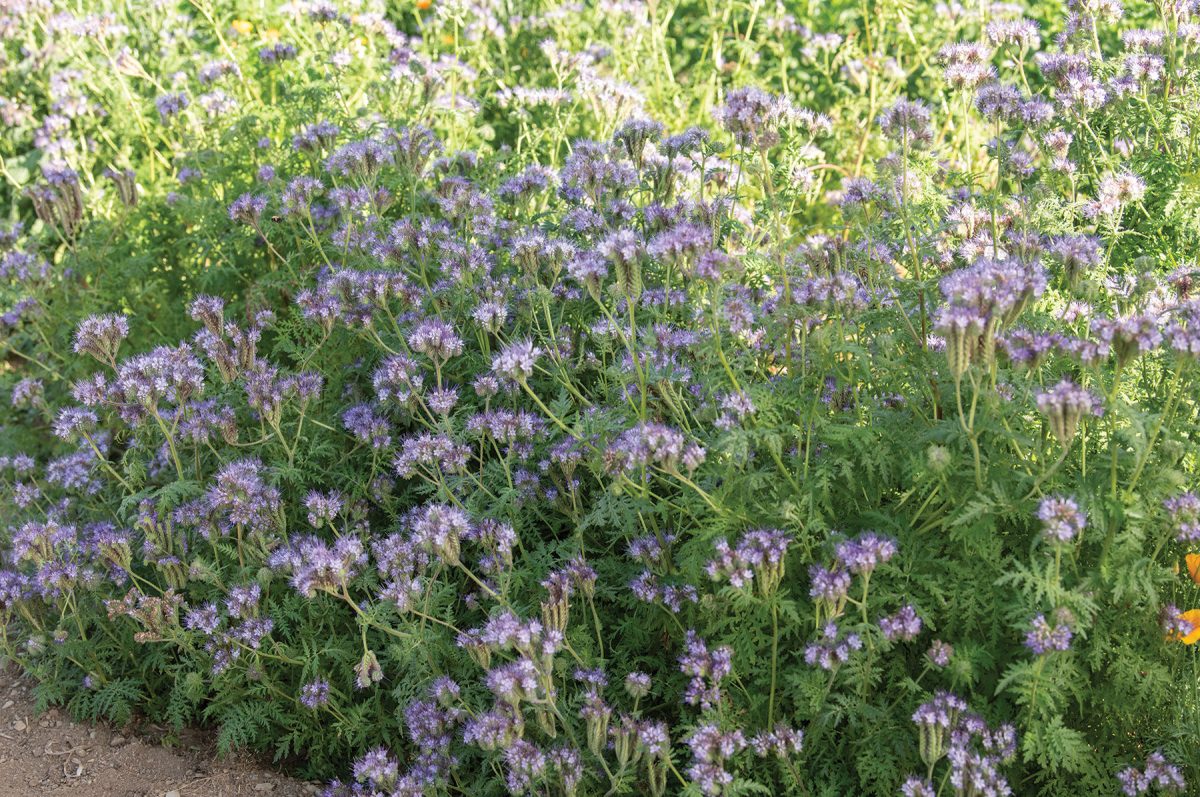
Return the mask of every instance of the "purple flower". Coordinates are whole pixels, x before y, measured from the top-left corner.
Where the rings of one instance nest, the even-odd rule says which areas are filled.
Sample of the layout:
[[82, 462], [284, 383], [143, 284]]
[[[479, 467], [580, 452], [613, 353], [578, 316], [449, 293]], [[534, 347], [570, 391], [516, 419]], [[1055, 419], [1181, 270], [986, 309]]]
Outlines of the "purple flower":
[[706, 723], [696, 727], [692, 735], [685, 741], [692, 752], [693, 762], [687, 769], [688, 778], [705, 795], [721, 795], [733, 781], [733, 775], [725, 769], [727, 761], [747, 746], [746, 739], [740, 730], [722, 731], [716, 724]]
[[779, 583], [783, 575], [784, 557], [792, 537], [785, 532], [773, 529], [763, 529], [749, 532], [743, 536], [736, 549], [731, 549], [726, 539], [718, 539], [715, 544], [717, 556], [706, 565], [706, 571], [713, 580], [728, 579], [733, 586], [740, 589], [749, 586], [755, 575], [759, 575], [759, 584], [764, 594], [770, 594]]
[[930, 782], [911, 775], [904, 782], [901, 787], [901, 792], [902, 797], [936, 797], [936, 791]]
[[367, 784], [381, 790], [387, 790], [395, 783], [398, 772], [398, 765], [385, 748], [380, 747], [372, 750], [365, 754], [353, 764], [353, 776], [358, 782]]
[[247, 193], [240, 196], [231, 203], [228, 210], [229, 218], [233, 221], [240, 222], [255, 227], [259, 224], [261, 217], [267, 206], [268, 200], [266, 196]]
[[424, 433], [407, 438], [402, 442], [401, 450], [394, 458], [393, 465], [397, 474], [403, 478], [411, 478], [421, 472], [422, 467], [429, 478], [435, 481], [444, 473], [460, 473], [465, 470], [470, 452], [469, 446], [457, 443], [453, 438], [446, 434]]
[[330, 684], [327, 681], [319, 679], [305, 684], [301, 690], [300, 702], [306, 707], [314, 710], [329, 703]]
[[499, 199], [509, 202], [517, 202], [547, 188], [554, 181], [554, 174], [547, 168], [535, 163], [516, 175], [503, 181], [497, 189], [496, 195]]
[[340, 128], [335, 124], [325, 121], [320, 121], [306, 127], [292, 139], [293, 148], [299, 151], [313, 152], [330, 146], [340, 132]]
[[1030, 631], [1026, 634], [1025, 644], [1035, 655], [1043, 655], [1051, 652], [1069, 650], [1073, 636], [1073, 632], [1068, 621], [1069, 615], [1060, 610], [1057, 625], [1051, 626], [1044, 616], [1040, 614], [1033, 618]]
[[899, 640], [910, 641], [918, 635], [922, 628], [922, 621], [912, 605], [905, 605], [894, 615], [880, 619], [879, 624], [885, 638], [889, 641]]
[[519, 340], [507, 345], [493, 358], [492, 371], [499, 376], [506, 377], [516, 382], [523, 384], [532, 374], [541, 351], [528, 340]]
[[258, 53], [260, 60], [266, 64], [271, 64], [294, 59], [297, 57], [297, 50], [295, 46], [287, 43], [280, 42], [273, 45], [260, 49]]
[[[998, 768], [1014, 758], [1016, 750], [1016, 737], [1014, 729], [1006, 724], [992, 730], [979, 716], [967, 712], [966, 702], [951, 693], [939, 692], [929, 701], [918, 707], [912, 718], [918, 727], [920, 756], [930, 769], [943, 757], [948, 758], [950, 765], [949, 780], [956, 790], [961, 790], [964, 783], [974, 784], [981, 794], [1007, 795], [1012, 792]], [[924, 783], [918, 788], [915, 784], [912, 794], [924, 794]]]
[[290, 582], [293, 588], [303, 596], [311, 598], [319, 591], [340, 594], [368, 561], [361, 541], [356, 536], [342, 536], [331, 544], [315, 537], [300, 536], [292, 538], [291, 545], [275, 552], [270, 559], [271, 566], [290, 575]]
[[423, 377], [416, 362], [405, 355], [397, 354], [385, 358], [382, 364], [374, 373], [372, 379], [377, 398], [381, 402], [394, 401], [402, 406], [410, 403], [423, 388]]
[[1200, 540], [1200, 498], [1194, 492], [1184, 492], [1164, 500], [1163, 505], [1169, 515], [1170, 521], [1175, 527], [1177, 541], [1184, 543], [1193, 542]]
[[630, 672], [624, 680], [624, 686], [625, 690], [630, 696], [636, 700], [646, 696], [650, 692], [651, 686], [651, 679], [649, 675], [639, 672]]
[[506, 766], [506, 784], [511, 794], [516, 795], [526, 794], [545, 773], [547, 765], [546, 755], [532, 743], [523, 739], [517, 739], [506, 748], [503, 755]]
[[567, 263], [567, 272], [569, 276], [585, 287], [594, 300], [600, 301], [602, 286], [608, 275], [609, 270], [607, 261], [598, 251], [585, 250], [576, 253]]
[[1014, 86], [998, 83], [990, 83], [979, 87], [976, 92], [975, 104], [981, 115], [986, 119], [993, 121], [1009, 122], [1018, 117], [1022, 109], [1023, 99], [1021, 92]]
[[226, 601], [226, 607], [230, 615], [244, 619], [254, 616], [257, 612], [258, 606], [262, 593], [262, 588], [257, 582], [248, 585], [232, 587], [229, 591], [229, 596]]
[[242, 526], [253, 532], [263, 533], [276, 529], [280, 523], [281, 502], [279, 490], [263, 480], [263, 464], [255, 459], [243, 459], [226, 464], [217, 473], [214, 484], [206, 494], [205, 499], [208, 511], [224, 516], [227, 525], [233, 527]]
[[465, 743], [477, 745], [485, 750], [491, 750], [507, 747], [523, 727], [523, 723], [512, 706], [506, 703], [498, 703], [492, 711], [481, 714], [465, 723], [463, 729], [463, 739]]
[[351, 407], [342, 413], [343, 426], [362, 442], [369, 443], [374, 449], [381, 449], [389, 447], [392, 442], [390, 426], [384, 418], [377, 414], [369, 404], [359, 404]]
[[930, 662], [939, 669], [948, 666], [953, 655], [954, 651], [951, 645], [941, 640], [934, 640], [926, 655]]
[[971, 90], [994, 79], [996, 70], [991, 66], [992, 54], [991, 48], [981, 42], [959, 42], [944, 46], [938, 53], [938, 60], [944, 64], [944, 79], [952, 89]]
[[431, 319], [419, 323], [408, 336], [409, 347], [415, 352], [424, 354], [440, 366], [453, 357], [463, 353], [463, 343], [451, 326], [438, 319]]
[[[44, 383], [39, 379], [27, 378], [21, 380], [13, 387], [11, 395], [11, 404], [14, 408], [39, 406], [44, 403]], [[103, 382], [103, 376], [99, 377]]]
[[986, 30], [987, 39], [995, 45], [1011, 45], [1021, 49], [1037, 49], [1041, 42], [1037, 22], [1023, 18], [1015, 19], [996, 19], [988, 23]]
[[538, 667], [528, 658], [520, 657], [516, 661], [501, 665], [488, 671], [484, 679], [487, 687], [496, 697], [516, 707], [523, 700], [537, 700], [540, 694], [540, 682]]
[[89, 409], [78, 407], [68, 407], [61, 409], [54, 423], [53, 428], [54, 434], [61, 439], [70, 441], [78, 435], [85, 436], [94, 429], [98, 421], [96, 414]]
[[126, 317], [118, 315], [100, 315], [87, 317], [77, 327], [73, 346], [75, 353], [87, 353], [104, 364], [115, 366], [115, 357], [120, 344], [129, 335], [129, 326]]
[[834, 617], [840, 614], [845, 602], [851, 582], [851, 574], [838, 565], [830, 570], [816, 564], [809, 567], [810, 584], [809, 596], [825, 605], [827, 616]]
[[606, 467], [610, 472], [631, 472], [642, 466], [653, 465], [669, 473], [677, 471], [679, 466], [690, 472], [703, 463], [706, 455], [705, 450], [697, 444], [688, 442], [682, 433], [662, 424], [654, 423], [644, 423], [636, 426], [621, 434], [607, 449], [604, 454]]
[[805, 662], [811, 666], [815, 666], [827, 671], [832, 670], [847, 662], [852, 653], [862, 648], [862, 640], [856, 633], [843, 634], [836, 623], [830, 621], [825, 624], [817, 641], [813, 642], [806, 646], [804, 656]]
[[1111, 351], [1115, 354], [1119, 364], [1125, 364], [1138, 355], [1150, 352], [1163, 343], [1164, 337], [1160, 320], [1154, 314], [1148, 313], [1136, 313], [1113, 319], [1105, 318], [1094, 318], [1091, 324], [1091, 330], [1099, 340], [1102, 352]]
[[215, 633], [220, 624], [221, 620], [216, 604], [210, 602], [199, 607], [189, 610], [184, 621], [185, 628], [211, 635]]
[[142, 405], [153, 412], [160, 401], [165, 400], [178, 405], [185, 403], [191, 396], [202, 392], [204, 387], [204, 369], [191, 348], [185, 344], [177, 348], [159, 347], [148, 353], [129, 358], [119, 365], [114, 389], [126, 403]]
[[1183, 614], [1175, 604], [1168, 604], [1159, 611], [1159, 623], [1163, 632], [1168, 638], [1185, 637], [1194, 632], [1195, 626], [1183, 617]]
[[170, 94], [171, 93], [156, 97], [155, 104], [158, 112], [163, 122], [166, 122], [186, 109], [189, 104], [189, 98], [184, 94], [180, 93]]
[[750, 745], [759, 757], [766, 757], [773, 754], [780, 759], [786, 759], [801, 752], [803, 748], [803, 732], [784, 725], [777, 725], [773, 730], [760, 732], [750, 740]]
[[1131, 172], [1125, 171], [1114, 174], [1108, 174], [1101, 178], [1097, 191], [1096, 199], [1084, 207], [1086, 213], [1092, 216], [1116, 216], [1127, 206], [1141, 201], [1145, 194], [1146, 188], [1145, 181]]
[[1150, 754], [1142, 771], [1130, 766], [1118, 773], [1117, 778], [1123, 793], [1129, 797], [1136, 797], [1149, 791], [1152, 786], [1156, 786], [1164, 793], [1182, 793], [1186, 788], [1186, 783], [1178, 767], [1167, 761], [1160, 750]]
[[698, 603], [699, 597], [696, 588], [690, 584], [678, 585], [662, 583], [658, 576], [647, 569], [632, 581], [629, 586], [635, 597], [643, 602], [661, 604], [674, 614], [680, 613], [685, 603]]
[[930, 121], [930, 112], [927, 106], [920, 102], [901, 98], [881, 114], [878, 121], [881, 129], [887, 137], [911, 147], [923, 146], [932, 140], [932, 132]]
[[853, 539], [839, 543], [835, 547], [835, 554], [840, 563], [853, 574], [868, 575], [879, 565], [888, 562], [898, 551], [896, 541], [873, 532], [866, 532]]
[[461, 541], [470, 533], [471, 525], [469, 517], [461, 510], [453, 506], [442, 504], [430, 504], [415, 511], [412, 520], [413, 541], [423, 546], [447, 564], [452, 566], [458, 564]]
[[1089, 415], [1101, 415], [1103, 411], [1099, 398], [1089, 391], [1080, 387], [1069, 380], [1064, 379], [1049, 390], [1038, 394], [1036, 398], [1038, 408], [1046, 415], [1050, 423], [1051, 429], [1061, 446], [1067, 446], [1073, 439], [1080, 420]]
[[448, 753], [453, 737], [453, 733], [464, 712], [452, 704], [458, 700], [458, 685], [449, 678], [443, 677], [434, 681], [429, 690], [429, 698], [415, 700], [406, 707], [404, 713], [405, 725], [411, 740], [422, 753], [422, 762], [414, 767], [413, 773], [426, 783], [438, 782], [452, 765]]
[[429, 554], [423, 547], [401, 534], [394, 534], [372, 543], [372, 552], [376, 559], [376, 568], [384, 584], [380, 594], [380, 599], [393, 603], [399, 613], [406, 613], [425, 593], [424, 574], [430, 562]]
[[1103, 261], [1103, 244], [1097, 237], [1086, 235], [1063, 235], [1052, 241], [1047, 248], [1048, 253], [1061, 264], [1068, 281], [1073, 284], [1082, 275], [1099, 267]]
[[725, 646], [712, 649], [693, 631], [688, 630], [683, 651], [679, 659], [680, 671], [691, 678], [684, 696], [684, 701], [690, 705], [699, 705], [704, 710], [709, 710], [721, 699], [720, 682], [732, 673], [732, 648]]
[[327, 524], [332, 526], [335, 519], [342, 512], [345, 502], [342, 496], [336, 492], [325, 494], [313, 491], [309, 493], [305, 500], [305, 506], [308, 511], [307, 520], [313, 528], [318, 529]]
[[778, 144], [780, 139], [778, 128], [790, 111], [790, 104], [784, 99], [770, 94], [756, 87], [744, 87], [727, 92], [725, 104], [716, 110], [715, 117], [725, 130], [731, 134], [739, 145], [747, 148], [766, 150]]
[[394, 162], [394, 151], [391, 146], [383, 141], [369, 138], [350, 142], [333, 151], [324, 162], [326, 170], [337, 175], [353, 177], [371, 183], [382, 168]]
[[268, 617], [254, 617], [246, 620], [231, 632], [231, 637], [247, 647], [256, 650], [260, 647], [261, 641], [270, 634], [273, 629], [273, 620]]
[[1036, 514], [1043, 525], [1043, 536], [1053, 544], [1069, 544], [1080, 536], [1086, 527], [1086, 516], [1079, 508], [1074, 499], [1063, 496], [1048, 496], [1041, 501]]
[[198, 70], [197, 75], [199, 82], [203, 85], [209, 85], [227, 76], [232, 75], [236, 76], [241, 74], [240, 70], [236, 64], [227, 60], [218, 60], [207, 63]]

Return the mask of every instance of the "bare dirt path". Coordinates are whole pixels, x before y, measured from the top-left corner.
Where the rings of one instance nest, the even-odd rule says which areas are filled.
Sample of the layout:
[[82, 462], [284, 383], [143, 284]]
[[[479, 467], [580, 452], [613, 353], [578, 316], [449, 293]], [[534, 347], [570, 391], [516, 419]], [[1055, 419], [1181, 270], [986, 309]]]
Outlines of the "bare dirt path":
[[70, 795], [76, 797], [307, 797], [316, 794], [319, 787], [282, 776], [247, 758], [217, 759], [211, 740], [201, 732], [184, 733], [176, 747], [168, 748], [152, 741], [157, 728], [145, 725], [139, 737], [103, 724], [90, 725], [73, 722], [58, 708], [39, 716], [35, 713], [31, 683], [12, 668], [0, 665], [0, 797], [27, 797], [31, 795]]

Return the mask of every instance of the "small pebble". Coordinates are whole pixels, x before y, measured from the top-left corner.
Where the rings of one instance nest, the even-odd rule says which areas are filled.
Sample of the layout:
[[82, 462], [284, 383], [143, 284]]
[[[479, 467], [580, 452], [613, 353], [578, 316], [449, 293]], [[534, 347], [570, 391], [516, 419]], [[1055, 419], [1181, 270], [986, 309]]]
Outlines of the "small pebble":
[[110, 747], [120, 747], [126, 744], [127, 740], [120, 734], [115, 734], [111, 739], [109, 743]]
[[255, 792], [269, 792], [275, 790], [275, 784], [271, 782], [261, 782], [256, 784], [254, 788]]
[[164, 797], [180, 797], [180, 792], [177, 790], [172, 790], [165, 793]]

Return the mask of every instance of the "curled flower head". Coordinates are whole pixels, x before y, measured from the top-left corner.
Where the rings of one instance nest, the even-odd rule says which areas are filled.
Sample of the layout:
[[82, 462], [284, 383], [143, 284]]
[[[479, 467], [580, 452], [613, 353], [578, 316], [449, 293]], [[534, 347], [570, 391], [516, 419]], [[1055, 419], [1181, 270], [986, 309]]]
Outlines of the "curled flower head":
[[98, 421], [96, 414], [91, 410], [80, 407], [68, 407], [61, 410], [53, 426], [54, 434], [61, 439], [70, 440], [79, 435], [86, 435], [94, 429]]
[[1188, 491], [1170, 497], [1164, 500], [1163, 505], [1168, 514], [1170, 521], [1174, 525], [1177, 540], [1184, 543], [1200, 541], [1200, 498], [1193, 492]]
[[500, 376], [506, 377], [520, 384], [524, 384], [532, 375], [538, 359], [542, 351], [529, 340], [513, 341], [493, 357], [492, 371]]
[[1052, 626], [1046, 619], [1044, 615], [1038, 614], [1031, 622], [1031, 628], [1025, 638], [1025, 645], [1037, 655], [1043, 655], [1051, 652], [1069, 650], [1073, 636], [1073, 632], [1070, 624], [1060, 617], [1057, 625]]
[[901, 98], [881, 114], [878, 120], [880, 127], [886, 136], [907, 146], [915, 147], [924, 146], [932, 140], [932, 129], [930, 123], [930, 111], [924, 103]]
[[866, 532], [853, 539], [839, 543], [834, 549], [839, 562], [851, 572], [860, 575], [869, 575], [878, 565], [888, 562], [897, 552], [898, 548], [895, 540], [872, 532]]
[[717, 120], [734, 138], [739, 145], [747, 148], [764, 150], [769, 149], [780, 142], [779, 129], [781, 121], [789, 114], [790, 104], [786, 99], [774, 96], [756, 87], [745, 87], [728, 91], [725, 104], [715, 112]]
[[1061, 446], [1066, 447], [1073, 441], [1080, 421], [1088, 415], [1101, 415], [1103, 411], [1101, 401], [1096, 395], [1065, 378], [1050, 389], [1037, 395], [1036, 400], [1038, 408], [1046, 415], [1052, 431]]
[[122, 362], [118, 368], [115, 389], [125, 402], [145, 407], [153, 412], [162, 400], [178, 405], [184, 404], [194, 395], [201, 393], [204, 387], [204, 368], [190, 346], [182, 345], [176, 348], [159, 347], [146, 354], [138, 355]]
[[324, 680], [315, 680], [304, 685], [301, 690], [300, 702], [306, 707], [311, 709], [315, 709], [327, 704], [329, 701], [330, 685], [328, 681]]
[[257, 227], [268, 202], [267, 196], [244, 193], [230, 204], [228, 212], [230, 220]]
[[1041, 522], [1044, 537], [1053, 544], [1065, 544], [1073, 542], [1086, 528], [1086, 517], [1073, 498], [1062, 496], [1048, 496], [1042, 500], [1038, 507], [1037, 516]]
[[100, 315], [86, 318], [80, 323], [75, 332], [74, 351], [78, 353], [86, 353], [103, 363], [115, 366], [115, 357], [120, 344], [129, 334], [128, 320], [122, 315]]
[[1123, 793], [1129, 797], [1137, 797], [1148, 792], [1152, 787], [1157, 786], [1160, 794], [1182, 793], [1187, 789], [1186, 782], [1179, 768], [1167, 760], [1160, 750], [1148, 755], [1144, 768], [1140, 770], [1134, 767], [1129, 767], [1118, 773], [1117, 780]]
[[922, 629], [922, 620], [917, 614], [915, 608], [910, 605], [905, 605], [895, 614], [881, 619], [879, 624], [885, 638], [889, 641], [899, 640], [910, 641], [915, 639]]
[[360, 661], [355, 667], [355, 682], [358, 689], [365, 689], [383, 680], [383, 673], [375, 653], [368, 649], [363, 655]]
[[935, 640], [928, 651], [926, 655], [929, 661], [936, 667], [940, 669], [947, 667], [952, 659], [954, 650], [951, 645], [941, 640]]
[[408, 340], [409, 346], [413, 351], [427, 356], [440, 366], [453, 357], [463, 353], [463, 342], [450, 325], [438, 319], [428, 319], [418, 324], [409, 335]]
[[764, 529], [748, 532], [734, 549], [723, 538], [716, 543], [717, 556], [705, 566], [709, 576], [715, 580], [728, 579], [735, 588], [746, 588], [756, 577], [763, 595], [771, 595], [782, 579], [784, 566], [784, 559], [791, 536], [780, 530]]
[[834, 670], [849, 661], [851, 655], [862, 648], [862, 639], [857, 633], [843, 633], [835, 622], [828, 621], [821, 630], [819, 637], [805, 648], [804, 659], [807, 664], [828, 671]]

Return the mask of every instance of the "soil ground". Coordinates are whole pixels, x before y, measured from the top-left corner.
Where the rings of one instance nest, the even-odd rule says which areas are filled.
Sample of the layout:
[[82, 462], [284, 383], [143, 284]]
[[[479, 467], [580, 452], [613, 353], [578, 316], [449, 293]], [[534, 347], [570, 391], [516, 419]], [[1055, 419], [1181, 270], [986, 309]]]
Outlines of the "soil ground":
[[36, 715], [31, 683], [12, 668], [0, 665], [0, 797], [27, 797], [31, 795], [58, 795], [76, 797], [308, 797], [317, 793], [319, 786], [285, 777], [246, 757], [217, 758], [210, 734], [190, 730], [178, 736], [178, 744], [168, 748], [159, 743], [168, 729], [142, 723], [135, 734], [131, 729], [117, 729], [104, 724], [89, 725], [73, 722], [60, 708]]

